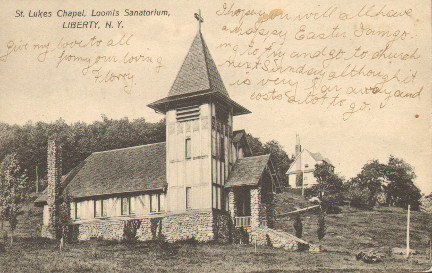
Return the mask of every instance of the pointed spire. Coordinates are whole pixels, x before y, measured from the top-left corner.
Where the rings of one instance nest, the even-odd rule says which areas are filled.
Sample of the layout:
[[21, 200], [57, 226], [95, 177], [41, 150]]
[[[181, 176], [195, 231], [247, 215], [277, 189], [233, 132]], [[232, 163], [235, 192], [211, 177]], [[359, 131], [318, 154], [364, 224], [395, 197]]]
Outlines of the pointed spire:
[[233, 115], [240, 115], [250, 113], [250, 111], [232, 100], [231, 100], [219, 73], [216, 65], [209, 51], [201, 33], [201, 23], [204, 21], [201, 15], [200, 9], [195, 13], [195, 17], [198, 21], [199, 25], [199, 30], [196, 35], [170, 90], [167, 97], [149, 104], [148, 106], [158, 112], [166, 113], [167, 109], [173, 106], [172, 102], [176, 102], [194, 97], [210, 97], [224, 102], [230, 105], [233, 111]]
[[194, 39], [187, 55], [180, 69], [168, 95], [169, 97], [172, 96], [183, 95], [206, 90], [218, 92], [224, 96], [230, 98], [224, 85], [215, 63], [200, 32], [198, 32]]

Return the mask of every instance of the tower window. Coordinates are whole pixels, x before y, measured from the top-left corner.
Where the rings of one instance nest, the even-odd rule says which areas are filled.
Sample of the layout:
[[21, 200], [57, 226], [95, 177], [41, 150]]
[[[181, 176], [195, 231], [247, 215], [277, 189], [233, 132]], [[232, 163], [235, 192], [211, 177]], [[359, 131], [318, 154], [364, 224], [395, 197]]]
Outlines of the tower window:
[[186, 138], [185, 143], [185, 157], [186, 159], [190, 159], [191, 157], [191, 138], [187, 137], [189, 138]]
[[221, 135], [220, 140], [220, 149], [219, 153], [220, 155], [220, 159], [221, 161], [225, 161], [225, 148], [223, 135]]

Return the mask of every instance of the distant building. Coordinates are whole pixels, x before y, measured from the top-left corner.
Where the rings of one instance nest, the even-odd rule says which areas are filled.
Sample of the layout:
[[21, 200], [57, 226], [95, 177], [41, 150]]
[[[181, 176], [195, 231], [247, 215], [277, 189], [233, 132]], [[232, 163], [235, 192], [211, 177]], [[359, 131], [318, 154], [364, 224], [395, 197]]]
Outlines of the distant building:
[[286, 173], [288, 180], [289, 186], [293, 188], [302, 188], [303, 185], [305, 188], [309, 188], [318, 183], [314, 176], [315, 164], [322, 164], [332, 173], [334, 173], [334, 167], [330, 161], [330, 160], [324, 157], [319, 153], [313, 153], [306, 149], [302, 149], [299, 136], [297, 134], [296, 138], [295, 155], [295, 159]]

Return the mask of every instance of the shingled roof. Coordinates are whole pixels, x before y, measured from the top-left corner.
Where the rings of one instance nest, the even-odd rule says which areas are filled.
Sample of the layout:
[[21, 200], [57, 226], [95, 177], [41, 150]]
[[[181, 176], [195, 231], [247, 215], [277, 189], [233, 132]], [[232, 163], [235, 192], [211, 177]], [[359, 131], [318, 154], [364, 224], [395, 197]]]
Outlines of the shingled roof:
[[270, 154], [266, 154], [268, 155], [264, 155], [249, 157], [238, 159], [231, 172], [225, 187], [241, 186], [250, 185], [257, 185], [270, 158]]
[[169, 97], [191, 93], [211, 89], [229, 98], [229, 95], [225, 87], [214, 62], [214, 61], [200, 32], [198, 32], [193, 41], [188, 53], [170, 90], [168, 96]]
[[[166, 147], [165, 143], [152, 144], [100, 152], [93, 153], [67, 175], [62, 182], [73, 198], [77, 198], [133, 192], [161, 189], [166, 186]], [[48, 199], [45, 191], [35, 202], [44, 202]]]

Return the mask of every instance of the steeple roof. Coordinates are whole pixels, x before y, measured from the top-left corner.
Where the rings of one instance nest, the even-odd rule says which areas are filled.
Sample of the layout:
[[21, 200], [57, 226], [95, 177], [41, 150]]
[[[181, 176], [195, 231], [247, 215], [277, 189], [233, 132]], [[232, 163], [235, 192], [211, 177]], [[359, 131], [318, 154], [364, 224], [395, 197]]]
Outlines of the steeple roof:
[[218, 71], [215, 63], [211, 55], [203, 38], [202, 33], [198, 31], [179, 71], [169, 92], [167, 97], [147, 105], [151, 108], [157, 111], [165, 113], [170, 104], [170, 103], [187, 99], [208, 96], [214, 97], [227, 103], [233, 107], [233, 114], [236, 115], [250, 113], [250, 111], [235, 102], [231, 100], [220, 75]]
[[168, 96], [169, 97], [180, 95], [188, 94], [200, 91], [212, 90], [217, 92], [224, 96], [230, 98], [224, 85], [220, 75], [217, 69], [214, 61], [200, 32], [198, 32], [193, 41], [188, 53], [170, 90]]

